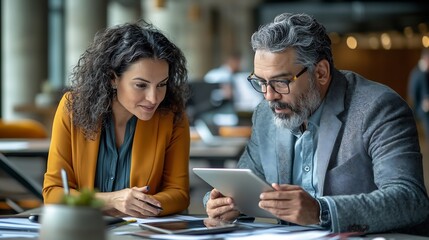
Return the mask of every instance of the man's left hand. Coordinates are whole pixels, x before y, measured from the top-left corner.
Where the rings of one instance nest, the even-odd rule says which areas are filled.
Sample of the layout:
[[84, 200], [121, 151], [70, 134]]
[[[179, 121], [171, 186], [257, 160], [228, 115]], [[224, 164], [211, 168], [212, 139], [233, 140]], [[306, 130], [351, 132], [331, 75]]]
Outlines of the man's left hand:
[[265, 192], [260, 195], [259, 207], [270, 212], [279, 218], [285, 221], [301, 225], [305, 225], [318, 224], [319, 222], [320, 208], [318, 202], [304, 190], [300, 186], [284, 184], [279, 185], [273, 182], [272, 186], [276, 191]]

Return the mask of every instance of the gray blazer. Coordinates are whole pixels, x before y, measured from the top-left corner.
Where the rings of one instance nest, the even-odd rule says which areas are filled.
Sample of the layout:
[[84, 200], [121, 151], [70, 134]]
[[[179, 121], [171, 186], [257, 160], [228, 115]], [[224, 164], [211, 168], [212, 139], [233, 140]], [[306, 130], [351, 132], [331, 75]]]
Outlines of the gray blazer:
[[[328, 200], [332, 223], [332, 231], [337, 232], [350, 231], [383, 232], [416, 225], [426, 219], [429, 213], [429, 202], [423, 180], [422, 156], [420, 152], [418, 135], [412, 112], [406, 102], [396, 93], [384, 85], [367, 80], [354, 72], [335, 70], [325, 101], [318, 134], [317, 168], [318, 192]], [[273, 122], [273, 113], [264, 99], [257, 107], [252, 118], [253, 123], [252, 136], [238, 164], [238, 168], [249, 168], [269, 183], [291, 183], [294, 151], [294, 136], [289, 130], [277, 128]]]

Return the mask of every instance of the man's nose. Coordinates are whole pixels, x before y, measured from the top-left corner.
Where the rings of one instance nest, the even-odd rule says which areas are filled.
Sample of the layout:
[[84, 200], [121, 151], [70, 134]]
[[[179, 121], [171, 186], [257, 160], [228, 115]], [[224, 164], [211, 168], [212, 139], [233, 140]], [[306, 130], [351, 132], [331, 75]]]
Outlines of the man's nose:
[[265, 99], [269, 101], [276, 100], [274, 99], [278, 99], [282, 96], [278, 93], [277, 93], [271, 85], [267, 85], [266, 93], [264, 95]]

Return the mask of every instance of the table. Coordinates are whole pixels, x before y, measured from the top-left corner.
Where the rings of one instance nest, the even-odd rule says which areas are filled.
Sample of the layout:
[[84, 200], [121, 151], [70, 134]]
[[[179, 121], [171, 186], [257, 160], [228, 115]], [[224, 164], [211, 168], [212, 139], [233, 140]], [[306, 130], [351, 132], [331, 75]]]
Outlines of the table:
[[[244, 139], [236, 144], [232, 144], [215, 146], [208, 146], [200, 140], [192, 140], [190, 150], [190, 160], [198, 160], [205, 159], [209, 161], [211, 166], [216, 167], [221, 167], [226, 160], [238, 160], [248, 140]], [[42, 157], [47, 159], [50, 143], [50, 139], [0, 139], [0, 152], [9, 157]]]
[[190, 153], [190, 160], [208, 160], [210, 167], [224, 167], [226, 160], [234, 160], [238, 161], [238, 160], [242, 153], [247, 143], [247, 139], [242, 139], [244, 140], [235, 144], [229, 144], [214, 146], [209, 146], [199, 140], [194, 140], [191, 142]]
[[[428, 237], [419, 236], [406, 234], [396, 233], [378, 233], [376, 234], [369, 234], [362, 236], [353, 237], [353, 239], [365, 240], [374, 239], [372, 240], [378, 239], [401, 240], [406, 240], [410, 239], [417, 240], [425, 240], [429, 239]], [[146, 238], [128, 235], [117, 235], [114, 233], [131, 232], [138, 232], [142, 231], [138, 226], [132, 225], [123, 225], [125, 226], [120, 226], [109, 231], [107, 235], [107, 240], [123, 240], [127, 239], [131, 240], [146, 239]], [[5, 217], [22, 217], [27, 218], [31, 214], [40, 214], [42, 209], [43, 208], [38, 208], [34, 209], [28, 210], [27, 211], [16, 215], [2, 216]], [[4, 239], [9, 240], [16, 239], [25, 239], [17, 237], [3, 238], [0, 239]], [[342, 239], [339, 237], [332, 237], [331, 239]], [[177, 239], [184, 239], [183, 237], [177, 236]], [[22, 232], [23, 236], [26, 236], [26, 232]], [[325, 240], [328, 238], [323, 238], [321, 239]], [[205, 217], [203, 216], [196, 216], [199, 217]], [[173, 237], [169, 239], [174, 239]], [[264, 223], [263, 221], [260, 223]], [[199, 238], [198, 237], [193, 239]]]
[[10, 157], [42, 157], [47, 159], [49, 150], [50, 143], [50, 139], [0, 139], [0, 152], [4, 154], [5, 156]]

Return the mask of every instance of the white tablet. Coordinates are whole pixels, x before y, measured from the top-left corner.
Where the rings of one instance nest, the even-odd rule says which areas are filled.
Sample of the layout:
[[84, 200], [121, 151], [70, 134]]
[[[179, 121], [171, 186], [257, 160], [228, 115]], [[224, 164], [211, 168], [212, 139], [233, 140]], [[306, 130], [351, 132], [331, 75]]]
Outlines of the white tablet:
[[266, 182], [253, 173], [250, 169], [213, 168], [193, 168], [194, 173], [205, 181], [210, 185], [220, 191], [225, 196], [232, 197], [237, 208], [240, 212], [249, 216], [271, 218], [275, 218], [275, 216], [259, 207], [260, 193], [267, 191], [274, 190], [271, 185]]

